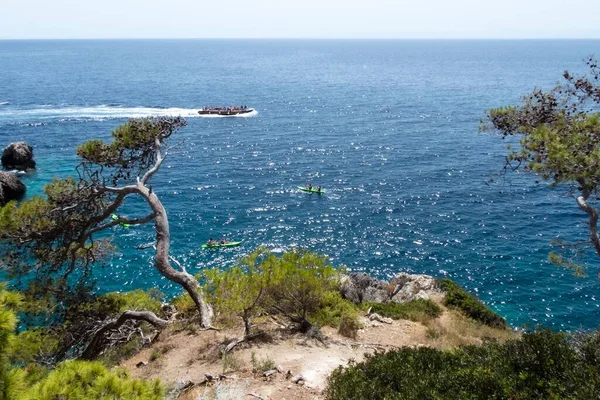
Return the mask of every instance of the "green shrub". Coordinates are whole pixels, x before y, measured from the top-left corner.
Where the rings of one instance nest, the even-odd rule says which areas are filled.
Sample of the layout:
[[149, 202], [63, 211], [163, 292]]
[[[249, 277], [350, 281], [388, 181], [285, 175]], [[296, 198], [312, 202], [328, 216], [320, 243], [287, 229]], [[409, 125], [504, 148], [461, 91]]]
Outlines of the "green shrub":
[[224, 374], [230, 372], [236, 372], [240, 370], [243, 366], [243, 361], [234, 353], [224, 353], [221, 358], [222, 364], [222, 373]]
[[77, 317], [74, 318], [89, 316], [98, 316], [103, 317], [116, 315], [121, 313], [126, 310], [144, 310], [151, 311], [157, 314], [161, 312], [161, 304], [160, 297], [155, 289], [148, 292], [138, 289], [130, 292], [113, 292], [107, 293], [96, 298], [92, 301], [79, 304], [70, 312]]
[[114, 367], [112, 366], [118, 365], [121, 360], [128, 358], [139, 352], [143, 348], [143, 344], [140, 336], [136, 334], [132, 336], [130, 340], [123, 344], [109, 349], [102, 353], [97, 359], [109, 367]]
[[267, 371], [272, 370], [276, 368], [276, 366], [275, 362], [271, 359], [267, 357], [268, 358], [261, 359], [257, 358], [255, 353], [253, 351], [251, 354], [251, 362], [254, 371], [262, 374], [263, 373]]
[[336, 289], [338, 284], [338, 273], [327, 261], [325, 257], [306, 251], [298, 251], [285, 252], [281, 258], [272, 257], [268, 260], [272, 274], [270, 282], [267, 288], [266, 299], [268, 309], [282, 314], [289, 318], [292, 322], [296, 323], [301, 331], [306, 332], [312, 324], [309, 320], [310, 316], [314, 314], [323, 306], [326, 293]]
[[352, 363], [346, 368], [340, 367], [331, 374], [326, 391], [326, 398], [330, 400], [373, 399], [521, 399], [585, 399], [600, 398], [600, 372], [598, 364], [589, 362], [569, 341], [565, 334], [544, 330], [524, 335], [519, 339], [509, 341], [503, 344], [488, 340], [480, 346], [463, 346], [457, 349], [444, 351], [424, 347], [399, 349], [367, 356], [363, 363]]
[[426, 337], [433, 340], [439, 339], [443, 334], [444, 332], [443, 330], [438, 328], [428, 327], [426, 331]]
[[576, 332], [571, 335], [570, 338], [577, 351], [586, 362], [592, 365], [600, 365], [600, 330], [593, 332]]
[[62, 363], [43, 380], [32, 387], [21, 399], [26, 400], [49, 400], [64, 399], [73, 400], [96, 399], [145, 400], [162, 399], [165, 391], [159, 381], [147, 381], [130, 379], [125, 372], [120, 370], [110, 371], [99, 362], [69, 361]]
[[[12, 352], [14, 357], [20, 358], [18, 362], [27, 362], [34, 358], [31, 348], [37, 344], [43, 347], [53, 346], [53, 339], [42, 338], [44, 331], [40, 329], [22, 333], [15, 338], [14, 331], [17, 324], [17, 320], [14, 309], [19, 300], [19, 296], [5, 290], [5, 286], [0, 282], [0, 399], [31, 400], [78, 400], [91, 399], [110, 400], [114, 399], [129, 400], [163, 399], [164, 391], [159, 381], [132, 380], [122, 371], [111, 372], [99, 362], [71, 361], [60, 363], [55, 369], [48, 373], [47, 369], [35, 364], [28, 365], [26, 369], [16, 368], [10, 364], [8, 354]], [[15, 354], [22, 349], [24, 354]]]
[[171, 299], [170, 303], [174, 306], [178, 313], [182, 317], [192, 317], [198, 313], [196, 306], [192, 299], [187, 293], [184, 293]]
[[204, 271], [204, 289], [210, 302], [221, 312], [228, 316], [232, 315], [242, 318], [245, 329], [245, 335], [249, 335], [251, 330], [251, 319], [260, 313], [263, 309], [265, 296], [271, 281], [272, 272], [271, 268], [273, 256], [262, 247], [240, 260], [239, 264], [226, 270], [213, 269]]
[[363, 307], [367, 309], [370, 308], [372, 313], [376, 313], [383, 316], [398, 320], [399, 319], [409, 320], [417, 322], [425, 322], [438, 317], [442, 314], [442, 309], [435, 303], [428, 299], [417, 299], [402, 303], [397, 303], [393, 302], [387, 303], [366, 303]]
[[52, 329], [44, 328], [35, 328], [23, 331], [16, 335], [8, 352], [8, 356], [13, 364], [24, 365], [32, 363], [36, 361], [41, 357], [52, 355], [57, 350], [60, 343], [60, 338]]
[[339, 328], [343, 316], [356, 315], [360, 310], [356, 305], [342, 297], [339, 291], [335, 291], [331, 290], [324, 293], [321, 299], [321, 303], [318, 307], [316, 311], [309, 316], [309, 319], [312, 324], [316, 324], [320, 326], [330, 326], [334, 328]]
[[461, 311], [469, 317], [484, 324], [496, 328], [502, 329], [507, 328], [506, 320], [491, 310], [476, 297], [468, 292], [453, 281], [447, 278], [438, 280], [438, 287], [446, 293], [445, 302], [446, 306], [455, 308]]
[[338, 331], [342, 336], [348, 337], [355, 340], [357, 339], [358, 331], [361, 327], [357, 314], [354, 312], [346, 312], [341, 315]]

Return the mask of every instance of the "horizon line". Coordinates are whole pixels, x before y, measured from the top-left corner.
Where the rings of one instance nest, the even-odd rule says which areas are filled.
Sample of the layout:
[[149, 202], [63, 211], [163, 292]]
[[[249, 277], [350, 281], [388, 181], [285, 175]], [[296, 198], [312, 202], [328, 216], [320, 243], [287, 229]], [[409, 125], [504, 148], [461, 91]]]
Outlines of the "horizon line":
[[371, 40], [392, 41], [493, 41], [517, 41], [534, 40], [538, 41], [549, 40], [600, 40], [600, 37], [517, 37], [513, 38], [493, 37], [399, 37], [333, 37], [329, 38], [325, 37], [171, 37], [173, 38], [165, 37], [108, 37], [104, 38], [100, 37], [92, 37], [70, 38], [63, 37], [49, 38], [16, 38], [0, 37], [0, 41], [56, 41], [61, 40], [68, 41], [99, 40], [97, 41], [119, 40], [123, 41], [128, 40], [137, 40], [141, 41], [146, 40], [266, 40], [334, 40], [346, 41], [356, 40], [367, 41]]

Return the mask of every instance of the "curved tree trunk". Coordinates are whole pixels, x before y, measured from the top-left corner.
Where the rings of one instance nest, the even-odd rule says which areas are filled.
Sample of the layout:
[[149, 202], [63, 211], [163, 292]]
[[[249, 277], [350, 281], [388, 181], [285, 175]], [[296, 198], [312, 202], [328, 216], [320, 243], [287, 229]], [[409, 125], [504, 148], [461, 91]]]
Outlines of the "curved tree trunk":
[[[587, 201], [590, 195], [589, 191], [584, 191], [582, 195], [576, 198], [577, 203], [580, 208], [588, 214], [589, 218], [588, 224], [589, 226], [590, 240], [594, 247], [596, 252], [600, 257], [600, 238], [598, 234], [598, 227], [599, 211], [595, 208], [588, 204]], [[600, 282], [600, 269], [598, 269], [598, 279]]]
[[205, 300], [201, 288], [197, 280], [190, 274], [185, 271], [179, 271], [172, 267], [169, 257], [170, 241], [170, 233], [168, 220], [165, 208], [156, 195], [140, 182], [138, 186], [140, 193], [145, 199], [155, 214], [156, 246], [155, 265], [158, 271], [166, 278], [182, 286], [193, 300], [200, 314], [200, 324], [202, 328], [212, 328], [213, 309]]
[[116, 319], [110, 321], [99, 329], [95, 333], [80, 357], [89, 360], [94, 359], [101, 349], [100, 346], [101, 340], [105, 333], [113, 329], [117, 329], [129, 320], [145, 321], [159, 328], [165, 328], [170, 322], [157, 317], [154, 313], [147, 311], [134, 311], [126, 310]]

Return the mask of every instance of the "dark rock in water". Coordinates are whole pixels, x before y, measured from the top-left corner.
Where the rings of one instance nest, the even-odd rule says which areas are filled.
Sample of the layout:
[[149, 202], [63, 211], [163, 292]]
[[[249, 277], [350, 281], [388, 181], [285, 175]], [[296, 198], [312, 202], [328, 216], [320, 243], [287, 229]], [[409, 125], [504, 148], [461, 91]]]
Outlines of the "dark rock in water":
[[8, 202], [12, 200], [17, 200], [21, 198], [26, 192], [26, 188], [24, 184], [17, 178], [15, 174], [4, 172], [0, 172], [0, 205], [4, 205]]
[[25, 170], [30, 169], [34, 169], [36, 165], [35, 161], [33, 159], [33, 148], [24, 142], [12, 142], [3, 151], [1, 158], [1, 162], [5, 169], [10, 169]]

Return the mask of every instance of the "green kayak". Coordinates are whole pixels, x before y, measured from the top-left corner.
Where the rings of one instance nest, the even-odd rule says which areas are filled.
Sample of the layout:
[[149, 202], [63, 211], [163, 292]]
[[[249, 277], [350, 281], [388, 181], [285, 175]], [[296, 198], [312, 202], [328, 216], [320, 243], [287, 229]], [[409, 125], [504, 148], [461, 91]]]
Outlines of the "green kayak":
[[306, 187], [298, 187], [299, 190], [309, 193], [314, 193], [321, 194], [327, 192], [323, 189], [319, 190], [312, 188], [314, 189], [310, 189]]
[[[125, 228], [129, 228], [131, 224], [121, 223], [119, 225]], [[117, 215], [113, 214], [112, 213], [111, 217], [113, 220], [117, 220], [120, 218]]]
[[228, 242], [224, 244], [220, 244], [218, 243], [210, 245], [208, 244], [204, 244], [200, 247], [205, 248], [220, 248], [225, 247], [223, 248], [230, 247], [234, 247], [238, 246], [243, 242], [241, 241], [238, 241], [234, 242]]

